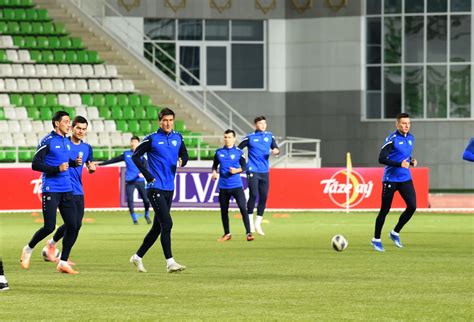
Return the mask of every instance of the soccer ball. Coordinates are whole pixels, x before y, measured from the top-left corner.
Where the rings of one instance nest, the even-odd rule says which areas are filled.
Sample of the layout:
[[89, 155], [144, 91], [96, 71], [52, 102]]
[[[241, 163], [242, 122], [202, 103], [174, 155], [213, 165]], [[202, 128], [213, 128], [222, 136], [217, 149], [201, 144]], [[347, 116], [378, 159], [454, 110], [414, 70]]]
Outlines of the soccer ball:
[[348, 241], [347, 240], [344, 236], [340, 235], [336, 235], [332, 238], [331, 242], [333, 249], [340, 252], [346, 249], [348, 245]]
[[[49, 261], [48, 256], [48, 246], [45, 246], [42, 250], [42, 256], [44, 260], [45, 261]], [[56, 247], [55, 258], [59, 258], [60, 256], [60, 252]]]

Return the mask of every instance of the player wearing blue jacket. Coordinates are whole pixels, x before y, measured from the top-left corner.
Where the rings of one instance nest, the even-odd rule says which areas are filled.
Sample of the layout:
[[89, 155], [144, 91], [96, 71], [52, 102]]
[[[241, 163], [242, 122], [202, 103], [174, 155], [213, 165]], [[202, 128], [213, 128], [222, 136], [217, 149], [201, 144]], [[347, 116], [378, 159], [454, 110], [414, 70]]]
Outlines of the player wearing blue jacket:
[[[70, 159], [81, 159], [83, 165], [85, 165], [89, 173], [94, 173], [96, 169], [95, 163], [93, 161], [93, 151], [91, 146], [87, 143], [82, 141], [86, 135], [88, 124], [87, 119], [81, 116], [76, 116], [72, 123], [72, 134], [69, 138], [71, 147], [70, 154]], [[73, 191], [73, 197], [76, 208], [76, 222], [77, 226], [76, 241], [82, 224], [82, 220], [84, 215], [84, 196], [82, 180], [82, 174], [83, 166], [78, 167], [70, 167], [69, 170]], [[48, 261], [55, 261], [56, 249], [56, 243], [64, 236], [65, 226], [63, 223], [56, 231], [53, 237], [45, 243], [48, 247]], [[71, 265], [75, 265], [71, 260], [67, 261]]]
[[474, 137], [470, 139], [470, 141], [463, 154], [463, 158], [464, 160], [474, 162]]
[[[132, 136], [130, 143], [131, 149], [123, 152], [123, 154], [111, 159], [97, 164], [100, 166], [111, 164], [124, 161], [126, 166], [125, 179], [126, 183], [125, 187], [127, 199], [127, 203], [132, 220], [134, 224], [138, 224], [137, 220], [138, 216], [134, 211], [134, 200], [133, 195], [136, 188], [143, 201], [145, 212], [145, 218], [148, 224], [151, 224], [151, 220], [149, 217], [149, 209], [150, 205], [145, 188], [145, 181], [139, 170], [132, 160], [132, 156], [136, 148], [139, 144], [140, 140], [138, 136]], [[142, 156], [140, 160], [145, 167], [147, 164], [146, 158]]]
[[398, 191], [405, 202], [407, 207], [401, 215], [397, 224], [393, 230], [389, 233], [389, 237], [397, 247], [402, 248], [399, 233], [406, 223], [410, 220], [416, 209], [416, 195], [411, 176], [410, 166], [417, 167], [417, 160], [412, 157], [414, 142], [414, 138], [409, 132], [411, 125], [409, 115], [405, 113], [401, 113], [397, 115], [395, 124], [397, 129], [386, 138], [379, 155], [379, 163], [386, 165], [383, 176], [382, 182], [383, 186], [382, 195], [382, 205], [376, 220], [374, 237], [371, 243], [375, 250], [380, 251], [384, 251], [381, 240], [381, 232], [387, 215], [390, 210], [393, 197], [395, 192]]
[[60, 272], [71, 274], [78, 274], [78, 272], [72, 269], [67, 262], [76, 238], [77, 229], [76, 214], [76, 210], [73, 199], [73, 190], [70, 177], [69, 167], [82, 166], [82, 159], [77, 159], [74, 161], [70, 159], [71, 145], [70, 141], [66, 136], [69, 131], [70, 125], [70, 121], [69, 114], [64, 111], [57, 111], [53, 117], [52, 122], [54, 130], [40, 141], [31, 166], [33, 170], [42, 172], [42, 208], [44, 221], [44, 225], [35, 233], [30, 241], [23, 249], [20, 262], [23, 269], [28, 269], [33, 248], [42, 240], [54, 231], [56, 223], [56, 214], [58, 207], [65, 225], [65, 229], [63, 243], [63, 248], [57, 270]]
[[[274, 137], [271, 132], [266, 131], [267, 125], [266, 119], [263, 115], [254, 119], [256, 130], [246, 136], [238, 146], [242, 151], [246, 146], [248, 150], [247, 174], [247, 178], [249, 189], [249, 199], [247, 203], [247, 207], [251, 230], [253, 232], [256, 230], [259, 235], [264, 235], [263, 229], [261, 228], [261, 224], [266, 206], [269, 188], [269, 158], [270, 154], [277, 155], [280, 153], [279, 149]], [[258, 197], [257, 216], [254, 225], [253, 217], [253, 213], [257, 197]]]
[[[234, 197], [240, 210], [246, 231], [246, 237], [247, 241], [251, 241], [255, 238], [251, 234], [248, 215], [246, 207], [245, 196], [242, 185], [242, 181], [240, 175], [246, 168], [245, 158], [242, 150], [235, 146], [235, 131], [229, 129], [224, 132], [224, 147], [220, 148], [216, 150], [212, 167], [212, 179], [215, 180], [219, 179], [218, 183], [219, 193], [219, 200], [221, 211], [221, 217], [224, 230], [224, 235], [218, 241], [226, 241], [231, 239], [228, 213], [230, 198]], [[219, 175], [217, 170], [219, 166]]]
[[[145, 178], [147, 182], [147, 194], [155, 213], [152, 226], [150, 230], [145, 237], [142, 244], [134, 255], [130, 258], [130, 262], [134, 264], [139, 272], [147, 272], [143, 265], [142, 258], [161, 234], [161, 243], [167, 266], [167, 271], [171, 273], [184, 270], [185, 266], [179, 264], [173, 259], [171, 248], [171, 232], [173, 224], [170, 212], [174, 189], [174, 182], [177, 166], [186, 166], [188, 159], [188, 155], [186, 147], [181, 134], [173, 130], [175, 114], [170, 108], [163, 108], [159, 114], [159, 128], [156, 132], [151, 134], [144, 138], [142, 142], [136, 149], [132, 157], [133, 161]], [[142, 164], [141, 157], [146, 153], [147, 155], [149, 169]]]

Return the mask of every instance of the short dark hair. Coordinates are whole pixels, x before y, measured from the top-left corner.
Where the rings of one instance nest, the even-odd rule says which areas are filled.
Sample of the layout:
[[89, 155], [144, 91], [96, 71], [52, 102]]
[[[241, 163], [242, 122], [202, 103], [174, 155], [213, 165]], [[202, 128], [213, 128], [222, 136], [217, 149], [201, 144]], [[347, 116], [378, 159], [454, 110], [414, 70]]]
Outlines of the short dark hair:
[[254, 124], [255, 124], [260, 121], [265, 120], [266, 120], [265, 116], [259, 116], [254, 119]]
[[54, 129], [56, 127], [55, 124], [56, 121], [60, 122], [63, 116], [69, 116], [69, 113], [65, 111], [61, 110], [56, 112], [55, 113], [52, 119], [52, 125]]
[[169, 108], [165, 108], [161, 110], [158, 115], [158, 119], [161, 121], [164, 116], [172, 115], [174, 119], [175, 115], [174, 111]]
[[397, 122], [402, 118], [409, 118], [409, 114], [407, 113], [401, 113], [397, 114], [396, 118]]
[[140, 142], [140, 138], [138, 137], [139, 136], [133, 135], [130, 140], [132, 141], [133, 140], [138, 140], [136, 141]]
[[236, 135], [235, 131], [231, 129], [228, 129], [223, 133], [226, 134], [232, 133], [235, 138], [236, 136]]
[[73, 119], [72, 126], [73, 127], [75, 127], [76, 124], [79, 123], [83, 124], [84, 122], [87, 126], [88, 124], [88, 122], [86, 118], [82, 116], [77, 116]]

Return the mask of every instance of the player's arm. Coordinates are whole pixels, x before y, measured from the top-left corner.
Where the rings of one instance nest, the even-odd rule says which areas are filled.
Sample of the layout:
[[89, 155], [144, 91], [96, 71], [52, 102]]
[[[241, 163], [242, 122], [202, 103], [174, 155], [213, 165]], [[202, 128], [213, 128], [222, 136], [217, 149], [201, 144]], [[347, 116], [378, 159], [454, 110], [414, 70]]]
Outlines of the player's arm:
[[230, 172], [233, 174], [235, 174], [243, 172], [246, 170], [246, 163], [244, 155], [242, 154], [239, 160], [240, 167], [238, 168], [230, 168]]
[[471, 138], [470, 142], [466, 148], [463, 154], [463, 158], [464, 160], [474, 162], [474, 138]]
[[123, 152], [122, 154], [114, 158], [98, 163], [97, 165], [102, 166], [116, 163], [120, 162], [125, 161], [125, 158]]
[[401, 167], [403, 162], [399, 162], [389, 159], [389, 155], [393, 148], [393, 141], [388, 141], [382, 148], [379, 155], [379, 163], [389, 166], [396, 167]]
[[212, 168], [212, 177], [210, 177], [214, 180], [217, 180], [218, 176], [218, 174], [217, 170], [220, 163], [220, 162], [217, 156], [217, 151], [214, 156]]
[[65, 166], [64, 163], [59, 166], [52, 166], [45, 164], [44, 160], [50, 149], [50, 145], [48, 144], [43, 144], [45, 145], [40, 145], [35, 153], [32, 163], [32, 168], [33, 170], [42, 172], [48, 175], [54, 175], [59, 173], [60, 172], [67, 170], [67, 166], [64, 170]]
[[272, 153], [273, 155], [277, 155], [280, 154], [280, 150], [277, 143], [276, 142], [275, 138], [276, 137], [272, 136], [272, 140], [271, 145]]
[[249, 143], [249, 137], [247, 136], [239, 143], [238, 148], [242, 150], [246, 147], [248, 147]]
[[96, 164], [93, 160], [93, 150], [91, 146], [89, 146], [89, 153], [88, 158], [86, 161], [86, 166], [90, 174], [94, 173], [96, 170]]
[[147, 168], [142, 161], [142, 156], [146, 153], [150, 151], [151, 151], [151, 140], [148, 136], [139, 144], [132, 155], [132, 160], [139, 170], [143, 175], [144, 176], [146, 181], [149, 183], [153, 182], [155, 179], [148, 169]]
[[189, 156], [183, 139], [181, 136], [181, 143], [180, 148], [178, 154], [179, 167], [184, 167], [187, 163], [189, 159]]

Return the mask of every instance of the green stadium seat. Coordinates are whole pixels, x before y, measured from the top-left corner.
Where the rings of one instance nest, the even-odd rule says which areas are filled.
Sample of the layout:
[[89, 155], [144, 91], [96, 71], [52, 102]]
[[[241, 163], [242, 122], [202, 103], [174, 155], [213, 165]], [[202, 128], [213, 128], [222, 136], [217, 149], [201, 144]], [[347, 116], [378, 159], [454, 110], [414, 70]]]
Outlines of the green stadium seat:
[[5, 152], [5, 156], [3, 160], [5, 162], [15, 162], [16, 160], [16, 153], [15, 148], [8, 148], [2, 147], [3, 150], [7, 150]]
[[55, 23], [53, 24], [54, 28], [54, 34], [59, 35], [63, 35], [67, 34], [64, 24], [60, 23]]
[[141, 104], [140, 100], [140, 96], [136, 94], [133, 94], [129, 96], [129, 105], [134, 106], [139, 106]]
[[57, 50], [53, 52], [54, 58], [54, 62], [58, 64], [60, 64], [65, 63], [66, 59], [65, 51]]
[[190, 159], [197, 159], [198, 153], [197, 154], [197, 149], [193, 148], [189, 149], [188, 150], [188, 155]]
[[21, 6], [21, 4], [20, 0], [9, 0], [8, 3], [9, 6], [12, 7], [17, 7]]
[[71, 38], [71, 44], [73, 49], [80, 49], [84, 48], [84, 46], [81, 38], [80, 38], [75, 37]]
[[29, 36], [24, 38], [24, 46], [22, 47], [31, 48], [29, 49], [38, 47], [37, 43], [37, 39], [35, 37]]
[[48, 49], [49, 47], [49, 38], [44, 36], [41, 36], [37, 37], [37, 47], [43, 49]]
[[48, 41], [49, 43], [49, 48], [52, 49], [64, 49], [61, 46], [59, 38], [52, 36], [54, 37], [49, 37]]
[[117, 106], [112, 106], [111, 109], [111, 115], [112, 119], [119, 120], [123, 119], [123, 112], [121, 107]]
[[33, 22], [32, 24], [33, 34], [38, 35], [42, 35], [44, 33], [43, 24], [39, 22]]
[[18, 31], [22, 34], [33, 34], [33, 30], [32, 25], [30, 22], [20, 22], [20, 31]]
[[152, 132], [152, 123], [148, 120], [140, 120], [139, 123], [141, 133], [148, 133]]
[[21, 36], [14, 36], [13, 39], [13, 44], [16, 46], [21, 47], [25, 47], [25, 39]]
[[116, 106], [117, 104], [117, 96], [113, 94], [106, 94], [105, 99], [105, 105], [110, 106], [108, 107]]
[[66, 49], [73, 49], [71, 39], [66, 37], [61, 37], [59, 38], [60, 46], [61, 48]]
[[70, 117], [71, 120], [75, 117], [76, 113], [76, 111], [74, 107], [63, 107], [62, 109], [68, 113]]
[[34, 21], [38, 19], [38, 14], [37, 10], [33, 9], [27, 9], [26, 12], [26, 19], [30, 21]]
[[8, 62], [6, 52], [5, 50], [0, 50], [0, 62]]
[[184, 121], [180, 120], [175, 120], [174, 123], [174, 129], [179, 132], [183, 133], [186, 129], [186, 127], [184, 123]]
[[129, 100], [127, 95], [123, 94], [119, 94], [117, 97], [117, 105], [121, 106], [125, 106], [129, 105]]
[[128, 123], [128, 130], [126, 131], [136, 134], [140, 132], [140, 128], [139, 124], [137, 120], [129, 120]]
[[52, 109], [51, 108], [47, 106], [44, 106], [40, 108], [40, 119], [43, 120], [51, 120], [53, 115]]
[[152, 120], [157, 120], [158, 118], [159, 109], [154, 106], [151, 105], [146, 107], [146, 118]]
[[18, 158], [20, 162], [28, 162], [32, 161], [35, 151], [30, 149], [29, 150], [25, 150], [21, 149], [23, 150], [19, 150], [18, 154]]
[[203, 159], [208, 159], [210, 156], [210, 151], [207, 149], [201, 149], [199, 153], [200, 154], [200, 158]]
[[94, 94], [93, 97], [93, 106], [97, 106], [98, 107], [107, 105], [105, 103], [105, 96], [102, 94]]
[[41, 21], [47, 21], [51, 20], [46, 9], [37, 9], [36, 12], [37, 12], [37, 16], [36, 20]]
[[30, 107], [35, 105], [34, 102], [34, 98], [32, 94], [26, 94], [22, 96], [23, 103], [22, 105], [26, 107]]
[[15, 9], [14, 12], [14, 19], [20, 21], [27, 20], [26, 12], [25, 10], [21, 8], [22, 9]]
[[7, 33], [12, 34], [19, 34], [20, 32], [20, 25], [16, 22], [8, 22], [7, 25]]
[[5, 115], [3, 107], [0, 107], [0, 120], [5, 120]]
[[199, 141], [199, 143], [202, 143], [203, 139], [202, 141], [202, 134], [200, 133], [192, 133], [192, 144], [193, 146], [197, 146]]
[[86, 64], [88, 59], [86, 51], [78, 51], [76, 52], [77, 58], [77, 63]]
[[135, 118], [134, 113], [134, 111], [132, 107], [130, 106], [127, 106], [123, 107], [123, 118], [126, 119], [133, 119]]
[[4, 34], [8, 32], [9, 28], [8, 30], [8, 24], [6, 22], [2, 21], [0, 21], [0, 33]]
[[93, 155], [94, 153], [94, 160], [105, 160], [108, 158], [104, 155], [106, 155], [106, 151], [101, 148], [94, 148]]
[[53, 94], [47, 94], [46, 97], [46, 105], [51, 106], [59, 105], [58, 104], [58, 99], [57, 95]]
[[54, 56], [52, 51], [48, 50], [43, 50], [45, 51], [41, 51], [41, 62], [44, 63], [53, 63], [54, 61]]
[[42, 56], [41, 51], [37, 50], [30, 50], [30, 59], [36, 62], [41, 62], [42, 60]]
[[66, 51], [66, 63], [69, 64], [73, 64], [77, 63], [77, 55], [75, 51]]
[[42, 25], [42, 34], [47, 35], [52, 35], [56, 34], [55, 32], [55, 28], [54, 24], [50, 22], [45, 22], [47, 23], [38, 23]]
[[10, 104], [14, 105], [19, 107], [22, 106], [23, 102], [22, 97], [23, 99], [22, 95], [18, 94], [10, 94]]
[[14, 10], [10, 8], [5, 8], [7, 9], [2, 10], [2, 20], [8, 21], [12, 21], [15, 20], [15, 14]]
[[87, 55], [87, 59], [86, 62], [92, 64], [99, 63], [101, 62], [98, 53], [95, 51], [86, 51]]
[[111, 115], [111, 110], [106, 106], [102, 106], [100, 107], [99, 108], [99, 116], [105, 119], [110, 119], [112, 114]]
[[89, 106], [93, 106], [93, 98], [91, 94], [82, 94], [81, 97], [83, 106], [84, 105]]
[[23, 7], [33, 7], [35, 5], [33, 1], [34, 0], [20, 0], [20, 5]]
[[137, 119], [141, 120], [146, 119], [146, 112], [144, 107], [142, 106], [136, 106], [134, 110], [134, 117]]
[[37, 106], [45, 106], [46, 104], [46, 96], [43, 94], [35, 94], [34, 97], [34, 105]]
[[145, 106], [152, 105], [152, 102], [150, 96], [146, 95], [140, 95], [140, 105]]
[[128, 125], [126, 120], [116, 120], [116, 126], [117, 130], [124, 132], [127, 132], [128, 130]]
[[28, 107], [27, 110], [27, 114], [30, 119], [34, 119], [36, 120], [40, 119], [40, 110], [35, 106], [31, 107]]

